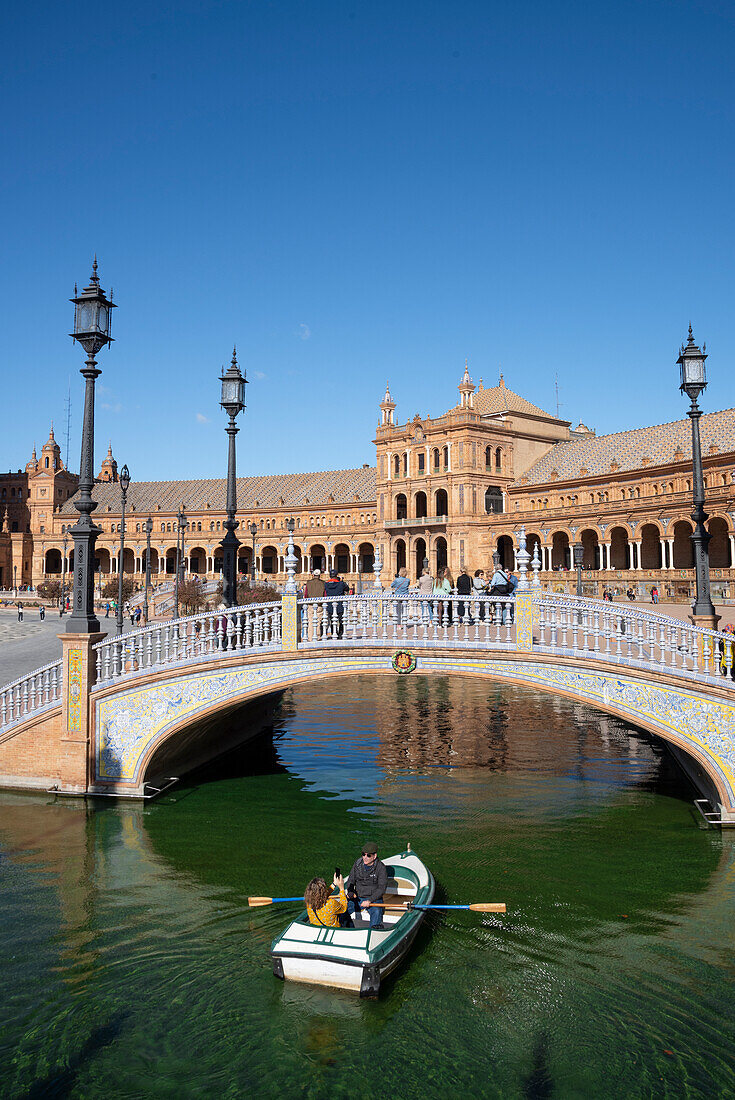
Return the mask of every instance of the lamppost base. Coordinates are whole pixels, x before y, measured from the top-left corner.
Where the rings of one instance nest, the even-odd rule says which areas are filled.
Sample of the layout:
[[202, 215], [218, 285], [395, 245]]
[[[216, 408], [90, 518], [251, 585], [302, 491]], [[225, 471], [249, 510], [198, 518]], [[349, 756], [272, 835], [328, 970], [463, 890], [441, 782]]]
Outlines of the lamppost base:
[[722, 616], [718, 614], [711, 615], [709, 614], [700, 615], [700, 614], [691, 613], [689, 616], [690, 621], [696, 626], [705, 629], [717, 631], [719, 628], [719, 623]]

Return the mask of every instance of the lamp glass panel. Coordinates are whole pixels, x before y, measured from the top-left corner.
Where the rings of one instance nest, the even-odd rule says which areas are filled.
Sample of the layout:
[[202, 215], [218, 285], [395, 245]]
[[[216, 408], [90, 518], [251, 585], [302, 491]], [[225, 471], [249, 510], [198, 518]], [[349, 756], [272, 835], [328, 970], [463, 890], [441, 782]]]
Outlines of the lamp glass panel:
[[684, 364], [685, 380], [687, 384], [695, 384], [702, 385], [705, 381], [705, 366], [704, 359], [699, 357], [685, 357]]
[[238, 378], [225, 376], [222, 379], [222, 388], [221, 403], [223, 406], [234, 405], [238, 404], [239, 392]]
[[97, 324], [96, 326], [98, 331], [105, 335], [107, 334], [109, 326], [109, 318], [108, 307], [101, 303], [98, 306]]
[[88, 332], [93, 330], [95, 322], [95, 303], [91, 301], [84, 301], [77, 304], [76, 311], [76, 323], [75, 328], [77, 332]]

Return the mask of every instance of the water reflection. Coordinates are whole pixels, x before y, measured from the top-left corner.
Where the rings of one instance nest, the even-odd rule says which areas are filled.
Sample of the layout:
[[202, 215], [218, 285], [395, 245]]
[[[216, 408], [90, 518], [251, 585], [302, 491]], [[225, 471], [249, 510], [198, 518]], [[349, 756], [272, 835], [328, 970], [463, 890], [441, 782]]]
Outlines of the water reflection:
[[[690, 813], [691, 791], [658, 743], [591, 709], [519, 689], [488, 689], [477, 681], [351, 679], [354, 699], [321, 683], [287, 694], [269, 736], [205, 767], [154, 805], [92, 805], [0, 794], [0, 958], [6, 994], [0, 1002], [0, 1093], [10, 1096], [40, 1095], [347, 1094], [369, 1074], [379, 1049], [383, 1091], [402, 1096], [522, 1096], [679, 1094], [683, 1078], [691, 1096], [732, 1093], [735, 1050], [731, 1009], [732, 917], [735, 906], [735, 838], [700, 829]], [[268, 946], [289, 915], [283, 907], [248, 910], [247, 893], [296, 894], [313, 872], [349, 864], [368, 833], [389, 853], [411, 838], [450, 900], [506, 900], [508, 918], [458, 912], [429, 916], [409, 961], [376, 1002], [275, 982], [270, 971]]]

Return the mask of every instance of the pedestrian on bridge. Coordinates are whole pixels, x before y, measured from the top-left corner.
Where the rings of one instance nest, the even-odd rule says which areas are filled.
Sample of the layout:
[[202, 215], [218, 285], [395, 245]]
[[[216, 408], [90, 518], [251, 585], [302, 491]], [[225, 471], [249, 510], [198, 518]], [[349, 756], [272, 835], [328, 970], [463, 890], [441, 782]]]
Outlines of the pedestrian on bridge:
[[[321, 604], [311, 604], [306, 607], [308, 639], [313, 640], [322, 636], [322, 616], [323, 612]], [[308, 600], [313, 599], [323, 599], [325, 595], [325, 584], [319, 568], [315, 568], [311, 576], [304, 586], [304, 598]]]
[[408, 594], [410, 584], [406, 567], [401, 567], [398, 572], [391, 585], [391, 590], [393, 594], [399, 597], [396, 601], [396, 616], [398, 625], [400, 625], [402, 620], [403, 602], [401, 598]]
[[[340, 578], [337, 569], [331, 569], [329, 573], [329, 579], [325, 584], [325, 594], [327, 598], [346, 595], [349, 591], [348, 585]], [[336, 613], [337, 626], [335, 635], [339, 640], [343, 635], [343, 627], [344, 605], [341, 601], [335, 604], [330, 601], [327, 605], [327, 633], [332, 634], [333, 613]]]

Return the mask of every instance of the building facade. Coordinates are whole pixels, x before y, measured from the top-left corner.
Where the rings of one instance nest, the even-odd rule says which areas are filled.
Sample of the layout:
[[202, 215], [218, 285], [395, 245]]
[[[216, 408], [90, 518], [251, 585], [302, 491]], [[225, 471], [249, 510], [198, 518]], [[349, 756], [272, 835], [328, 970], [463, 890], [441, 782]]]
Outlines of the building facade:
[[[663, 598], [687, 599], [693, 594], [691, 425], [688, 419], [599, 437], [592, 429], [554, 417], [507, 387], [502, 375], [495, 387], [475, 386], [465, 365], [456, 405], [439, 415], [396, 421], [396, 406], [388, 386], [379, 407], [375, 467], [238, 479], [239, 571], [278, 583], [285, 581], [286, 520], [294, 517], [298, 573], [302, 579], [313, 567], [335, 568], [357, 587], [374, 582], [373, 565], [379, 550], [384, 584], [403, 566], [416, 578], [427, 560], [432, 573], [447, 565], [454, 576], [461, 567], [490, 569], [494, 552], [511, 567], [519, 528], [526, 528], [529, 550], [538, 549], [544, 584], [560, 591], [575, 590], [571, 548], [576, 541], [584, 546], [583, 592], [597, 596], [608, 586], [621, 593], [632, 586], [639, 599], [656, 584]], [[79, 478], [65, 469], [52, 430], [37, 459], [35, 448], [24, 470], [0, 476], [0, 587], [39, 583], [73, 569], [73, 544], [68, 531], [78, 517], [73, 502]], [[188, 574], [212, 581], [221, 574], [226, 494], [226, 479], [132, 483], [128, 495], [123, 571], [142, 582], [146, 567], [145, 519], [152, 517], [151, 572], [155, 584], [176, 573], [178, 509], [185, 511], [184, 566]], [[735, 409], [702, 415], [701, 430], [714, 597], [735, 599]], [[96, 581], [101, 585], [120, 569], [121, 496], [116, 462], [109, 447], [92, 494], [99, 505], [92, 516], [103, 531], [97, 541]]]

